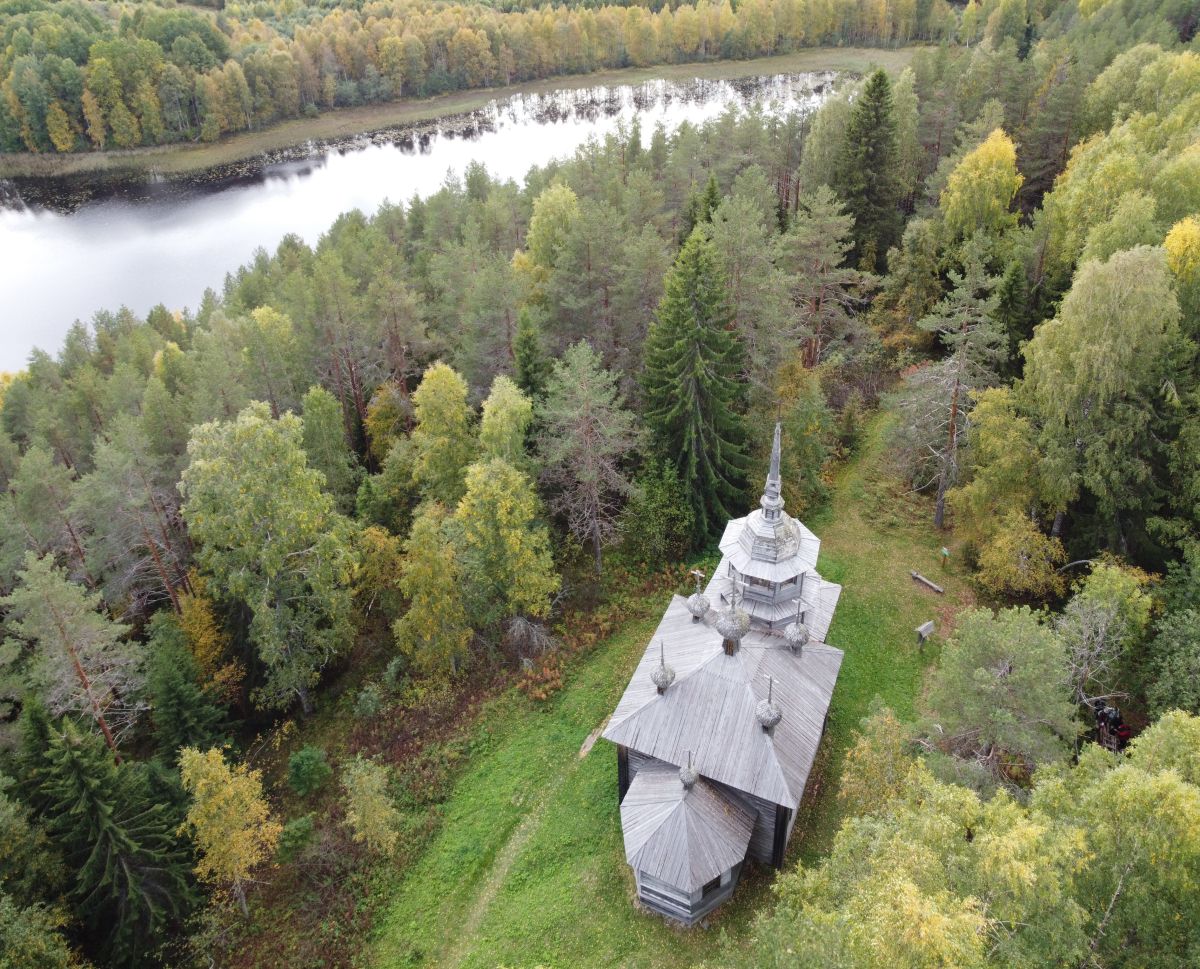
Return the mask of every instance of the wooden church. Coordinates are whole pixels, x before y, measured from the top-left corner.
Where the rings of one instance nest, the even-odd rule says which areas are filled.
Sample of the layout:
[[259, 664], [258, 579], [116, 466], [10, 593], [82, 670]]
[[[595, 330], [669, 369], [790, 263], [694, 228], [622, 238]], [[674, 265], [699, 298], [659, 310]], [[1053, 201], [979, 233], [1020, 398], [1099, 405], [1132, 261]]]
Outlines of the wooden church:
[[757, 511], [728, 523], [720, 544], [722, 558], [706, 589], [686, 598], [674, 596], [602, 735], [617, 745], [620, 812], [627, 860], [632, 867], [641, 903], [690, 926], [731, 896], [746, 859], [780, 867], [824, 728], [843, 653], [824, 642], [842, 588], [823, 579], [815, 569], [820, 541], [804, 525], [784, 512], [780, 473], [780, 426], [776, 426], [766, 487]]

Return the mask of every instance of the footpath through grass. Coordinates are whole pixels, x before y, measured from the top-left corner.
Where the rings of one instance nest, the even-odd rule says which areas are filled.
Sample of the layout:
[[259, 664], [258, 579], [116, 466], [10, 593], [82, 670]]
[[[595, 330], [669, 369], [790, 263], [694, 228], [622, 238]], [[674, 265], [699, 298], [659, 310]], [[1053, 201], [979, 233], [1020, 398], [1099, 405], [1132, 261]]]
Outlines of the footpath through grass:
[[[589, 967], [682, 967], [717, 958], [715, 928], [679, 929], [632, 907], [634, 882], [624, 861], [616, 799], [615, 749], [602, 739], [583, 757], [580, 748], [615, 705], [666, 603], [665, 595], [569, 669], [563, 690], [541, 705], [513, 691], [493, 702], [478, 719], [485, 740], [446, 806], [439, 831], [421, 858], [382, 889], [392, 895], [381, 907], [368, 963], [381, 967]], [[939, 552], [945, 538], [932, 530], [927, 502], [905, 495], [883, 470], [887, 414], [869, 424], [861, 451], [839, 474], [829, 507], [808, 522], [822, 539], [821, 571], [846, 586], [828, 640], [846, 652], [824, 741], [792, 842], [791, 858], [811, 862], [827, 852], [841, 818], [835, 785], [855, 728], [877, 694], [904, 716], [910, 714], [937, 646], [916, 650], [914, 627], [929, 618], [939, 619], [939, 630], [971, 597], [954, 569], [942, 572]], [[769, 904], [770, 872], [752, 870], [714, 920], [734, 946], [744, 936], [756, 911]], [[915, 568], [947, 587], [944, 597], [918, 587], [908, 573]]]

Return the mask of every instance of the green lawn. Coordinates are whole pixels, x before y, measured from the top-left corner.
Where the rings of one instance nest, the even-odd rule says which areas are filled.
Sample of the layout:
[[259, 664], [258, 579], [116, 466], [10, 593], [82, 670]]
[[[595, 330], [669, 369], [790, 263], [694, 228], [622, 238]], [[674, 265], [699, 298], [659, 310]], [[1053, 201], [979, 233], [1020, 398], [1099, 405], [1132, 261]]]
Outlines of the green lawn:
[[[380, 890], [391, 894], [381, 907], [369, 963], [384, 966], [686, 966], [714, 956], [715, 933], [710, 929], [681, 930], [632, 907], [633, 880], [624, 862], [616, 801], [615, 751], [603, 739], [582, 759], [579, 748], [615, 705], [665, 602], [665, 596], [573, 666], [564, 689], [545, 705], [533, 704], [514, 690], [481, 713], [478, 730], [488, 732], [447, 804], [438, 833], [418, 861]], [[945, 538], [926, 525], [928, 506], [901, 493], [881, 472], [886, 415], [870, 423], [861, 453], [839, 475], [829, 507], [809, 521], [822, 539], [822, 573], [846, 586], [828, 639], [846, 653], [823, 746], [792, 843], [792, 856], [809, 862], [827, 851], [840, 819], [835, 781], [854, 729], [877, 693], [902, 714], [909, 714], [936, 646], [917, 652], [913, 628], [927, 618], [945, 619], [970, 598], [959, 576], [941, 571], [938, 552]], [[714, 921], [735, 945], [755, 911], [769, 903], [770, 872], [752, 872]], [[908, 574], [914, 568], [937, 578], [948, 588], [945, 598], [917, 587]]]

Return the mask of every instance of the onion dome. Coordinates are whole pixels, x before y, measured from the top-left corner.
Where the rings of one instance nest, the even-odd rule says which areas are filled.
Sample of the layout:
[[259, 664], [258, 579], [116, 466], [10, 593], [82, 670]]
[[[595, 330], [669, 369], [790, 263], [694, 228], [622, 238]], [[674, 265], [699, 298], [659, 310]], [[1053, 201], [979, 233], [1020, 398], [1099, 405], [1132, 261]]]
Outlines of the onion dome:
[[664, 694], [674, 680], [676, 675], [672, 667], [665, 664], [665, 653], [662, 643], [660, 639], [660, 666], [653, 669], [649, 675], [659, 694]]
[[749, 632], [751, 623], [749, 615], [738, 607], [735, 603], [731, 603], [730, 607], [719, 613], [715, 624], [717, 631], [721, 634], [726, 652], [731, 654], [738, 649], [742, 638]]
[[692, 766], [691, 761], [691, 754], [689, 750], [687, 764], [679, 770], [679, 774], [680, 782], [685, 789], [690, 790], [700, 777]]
[[798, 619], [784, 628], [784, 638], [787, 645], [793, 652], [799, 652], [809, 641], [809, 633], [806, 625]]
[[772, 701], [773, 687], [773, 677], [769, 682], [769, 689], [768, 698], [759, 701], [756, 707], [755, 714], [757, 720], [765, 733], [772, 735], [776, 727], [781, 721], [783, 717], [782, 710]]

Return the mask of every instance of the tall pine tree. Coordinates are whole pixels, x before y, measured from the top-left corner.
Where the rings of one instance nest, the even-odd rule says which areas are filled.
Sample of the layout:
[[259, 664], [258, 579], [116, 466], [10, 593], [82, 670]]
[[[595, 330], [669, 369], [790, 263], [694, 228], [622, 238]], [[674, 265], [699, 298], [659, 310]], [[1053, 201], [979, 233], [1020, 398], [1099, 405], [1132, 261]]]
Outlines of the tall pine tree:
[[688, 238], [665, 281], [665, 292], [645, 340], [643, 384], [646, 422], [654, 434], [660, 453], [675, 465], [693, 511], [693, 540], [699, 546], [731, 517], [728, 503], [740, 497], [745, 463], [744, 447], [745, 429], [739, 406], [742, 390], [736, 376], [744, 371], [742, 348], [730, 329], [731, 314], [725, 285], [710, 244], [698, 230]]
[[897, 144], [891, 85], [885, 70], [878, 70], [870, 76], [853, 106], [842, 150], [832, 186], [845, 203], [847, 213], [854, 217], [854, 256], [863, 268], [874, 271], [882, 268], [887, 251], [899, 238], [901, 219], [898, 207], [900, 187], [897, 177]]

